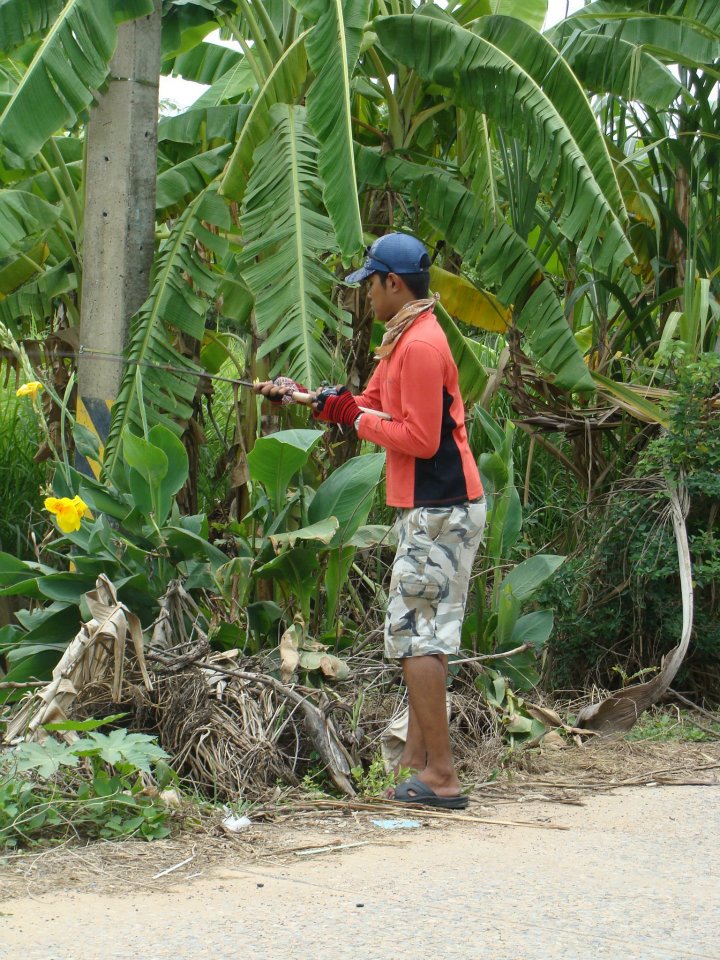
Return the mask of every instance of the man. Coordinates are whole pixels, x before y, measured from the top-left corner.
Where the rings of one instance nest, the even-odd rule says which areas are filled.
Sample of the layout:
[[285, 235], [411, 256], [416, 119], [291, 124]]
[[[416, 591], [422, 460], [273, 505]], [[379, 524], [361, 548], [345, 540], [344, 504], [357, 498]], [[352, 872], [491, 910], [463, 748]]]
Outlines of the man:
[[[385, 447], [387, 504], [398, 508], [398, 547], [393, 566], [385, 628], [386, 657], [400, 660], [409, 696], [408, 738], [398, 767], [418, 771], [394, 790], [397, 801], [454, 809], [467, 807], [451, 756], [446, 708], [448, 656], [457, 652], [473, 560], [483, 533], [486, 513], [478, 470], [467, 441], [462, 400], [458, 388], [458, 372], [446, 338], [433, 313], [434, 300], [428, 299], [430, 259], [422, 242], [411, 236], [394, 232], [378, 239], [367, 251], [364, 265], [345, 279], [350, 284], [369, 280], [369, 295], [375, 315], [387, 327], [376, 356], [380, 360], [363, 394], [354, 397], [344, 386], [319, 390], [313, 403], [315, 418], [355, 428], [360, 438]], [[279, 386], [277, 382], [258, 385], [258, 391], [276, 401], [297, 388], [291, 381]], [[360, 406], [391, 414], [389, 421], [361, 411]]]

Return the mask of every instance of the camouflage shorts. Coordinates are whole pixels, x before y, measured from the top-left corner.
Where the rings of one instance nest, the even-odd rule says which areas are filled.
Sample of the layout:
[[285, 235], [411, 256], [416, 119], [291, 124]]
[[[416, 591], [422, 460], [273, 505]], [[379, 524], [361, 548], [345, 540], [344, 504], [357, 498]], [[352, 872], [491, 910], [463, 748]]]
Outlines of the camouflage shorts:
[[390, 659], [439, 653], [450, 654], [459, 651], [461, 630], [473, 561], [483, 534], [486, 516], [486, 504], [482, 501], [449, 507], [422, 507], [403, 510], [396, 522], [398, 549], [394, 560], [385, 626], [385, 654]]

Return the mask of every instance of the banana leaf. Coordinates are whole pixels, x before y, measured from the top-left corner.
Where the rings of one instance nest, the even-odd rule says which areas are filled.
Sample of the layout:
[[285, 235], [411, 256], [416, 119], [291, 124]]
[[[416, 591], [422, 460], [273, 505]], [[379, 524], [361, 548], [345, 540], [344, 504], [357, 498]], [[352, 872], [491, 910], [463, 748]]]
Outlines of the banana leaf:
[[255, 149], [268, 137], [272, 129], [271, 110], [276, 103], [295, 103], [299, 101], [306, 79], [308, 66], [305, 48], [306, 33], [299, 36], [278, 61], [254, 101], [225, 172], [220, 191], [238, 202], [242, 200], [253, 163]]
[[528, 175], [548, 191], [559, 210], [558, 227], [568, 239], [586, 246], [592, 253], [597, 271], [617, 270], [633, 252], [623, 230], [627, 217], [609, 154], [590, 105], [576, 78], [551, 44], [531, 28], [510, 17], [488, 17], [478, 22], [473, 32], [435, 18], [415, 15], [377, 18], [374, 23], [380, 42], [388, 54], [419, 73], [425, 80], [450, 90], [457, 102], [481, 110], [526, 145], [529, 161]]
[[[109, 65], [117, 40], [116, 23], [153, 13], [153, 0], [68, 0], [59, 11], [55, 5], [48, 6], [46, 18], [52, 10], [56, 14], [29, 66], [22, 77], [0, 117], [0, 142], [23, 157], [32, 157], [59, 128], [73, 126], [82, 112], [93, 102], [95, 92], [103, 87], [109, 72]], [[27, 30], [22, 25], [26, 16], [27, 2], [1, 6], [7, 20], [6, 27], [14, 36]]]
[[333, 369], [333, 359], [325, 337], [326, 328], [342, 331], [342, 315], [330, 299], [335, 277], [322, 258], [336, 247], [331, 224], [320, 203], [320, 183], [317, 171], [318, 147], [302, 107], [277, 104], [270, 112], [273, 133], [257, 150], [241, 214], [241, 222], [245, 243], [239, 266], [243, 280], [255, 297], [255, 315], [258, 331], [267, 336], [257, 356], [275, 355], [271, 374], [283, 370], [309, 388], [330, 377]]
[[320, 143], [319, 170], [324, 182], [323, 198], [335, 230], [343, 257], [350, 257], [361, 249], [363, 240], [354, 166], [350, 80], [359, 54], [365, 25], [369, 15], [370, 0], [291, 0], [292, 4], [307, 21], [316, 24], [306, 42], [308, 61], [316, 77], [307, 94], [308, 120]]

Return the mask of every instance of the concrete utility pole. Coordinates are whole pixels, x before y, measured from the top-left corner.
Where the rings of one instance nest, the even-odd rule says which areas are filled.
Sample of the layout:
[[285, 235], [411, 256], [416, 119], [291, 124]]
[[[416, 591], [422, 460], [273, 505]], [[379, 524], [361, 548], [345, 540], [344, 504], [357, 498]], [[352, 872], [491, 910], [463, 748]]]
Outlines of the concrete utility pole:
[[[80, 324], [80, 343], [87, 348], [119, 354], [126, 344], [130, 319], [148, 297], [154, 250], [158, 101], [160, 57], [161, 0], [155, 0], [155, 13], [119, 26], [117, 48], [110, 65], [110, 83], [92, 112], [87, 129], [82, 293]], [[110, 408], [118, 392], [122, 370], [119, 362], [79, 357], [77, 419], [96, 433], [102, 443], [106, 439], [110, 418]], [[89, 464], [96, 476], [100, 466], [93, 461]]]

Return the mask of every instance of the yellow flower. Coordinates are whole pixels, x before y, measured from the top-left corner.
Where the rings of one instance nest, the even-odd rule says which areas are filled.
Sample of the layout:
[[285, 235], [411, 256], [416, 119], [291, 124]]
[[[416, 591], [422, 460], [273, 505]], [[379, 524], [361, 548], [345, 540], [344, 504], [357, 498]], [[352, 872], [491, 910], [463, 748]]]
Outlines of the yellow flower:
[[45, 509], [55, 516], [58, 526], [63, 533], [69, 533], [79, 530], [81, 520], [88, 511], [88, 506], [77, 496], [72, 499], [66, 497], [60, 498], [49, 497], [44, 500]]
[[19, 388], [16, 392], [16, 397], [23, 397], [28, 396], [34, 399], [38, 392], [43, 389], [43, 383], [36, 381], [30, 381]]

